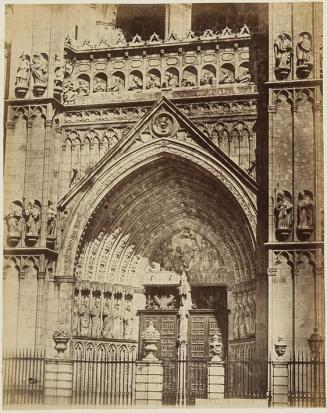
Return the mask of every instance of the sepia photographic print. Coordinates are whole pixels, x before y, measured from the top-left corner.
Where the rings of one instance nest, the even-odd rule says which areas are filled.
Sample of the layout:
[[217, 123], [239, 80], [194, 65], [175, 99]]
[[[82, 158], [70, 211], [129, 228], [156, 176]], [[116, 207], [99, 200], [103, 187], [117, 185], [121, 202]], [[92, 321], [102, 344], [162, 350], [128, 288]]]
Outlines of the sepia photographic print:
[[248, 407], [252, 408], [325, 407], [325, 327], [323, 241], [324, 236], [323, 205], [324, 201], [322, 97], [323, 53], [323, 2], [289, 2], [127, 3], [122, 1], [114, 4], [87, 3], [57, 4], [5, 4], [4, 104], [3, 323], [2, 399], [4, 409], [24, 409], [177, 407], [198, 408]]

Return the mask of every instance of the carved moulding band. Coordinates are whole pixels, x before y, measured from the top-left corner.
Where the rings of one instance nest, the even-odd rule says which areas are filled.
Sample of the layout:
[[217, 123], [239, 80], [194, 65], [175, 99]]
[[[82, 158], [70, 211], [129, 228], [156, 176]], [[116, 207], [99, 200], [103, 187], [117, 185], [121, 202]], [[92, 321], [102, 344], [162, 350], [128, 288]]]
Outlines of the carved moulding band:
[[[75, 257], [79, 241], [87, 223], [91, 218], [95, 211], [97, 206], [107, 194], [111, 190], [124, 178], [141, 167], [168, 154], [185, 161], [189, 161], [204, 170], [208, 172], [225, 186], [237, 201], [246, 216], [249, 226], [252, 231], [251, 236], [254, 241], [256, 232], [256, 217], [255, 194], [249, 195], [249, 189], [222, 164], [215, 158], [198, 146], [188, 144], [181, 141], [169, 141], [169, 145], [163, 146], [160, 141], [153, 141], [146, 144], [141, 147], [137, 147], [131, 152], [124, 153], [121, 157], [116, 160], [111, 160], [110, 168], [108, 167], [109, 161], [106, 164], [107, 168], [101, 171], [90, 190], [86, 192], [84, 196], [71, 212], [70, 220], [68, 223], [66, 231], [63, 235], [63, 243], [58, 264], [58, 274], [63, 275], [69, 275], [73, 270]], [[137, 164], [134, 159], [139, 159]]]

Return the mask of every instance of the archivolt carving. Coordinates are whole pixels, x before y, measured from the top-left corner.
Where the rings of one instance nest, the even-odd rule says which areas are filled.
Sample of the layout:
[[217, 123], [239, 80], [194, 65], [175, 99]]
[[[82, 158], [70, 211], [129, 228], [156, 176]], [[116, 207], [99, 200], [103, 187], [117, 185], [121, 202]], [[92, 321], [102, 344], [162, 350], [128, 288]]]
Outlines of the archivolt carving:
[[156, 158], [160, 158], [167, 152], [179, 158], [188, 160], [205, 170], [215, 177], [226, 187], [230, 190], [241, 206], [254, 232], [256, 227], [256, 214], [252, 202], [241, 188], [240, 184], [233, 180], [231, 176], [214, 162], [201, 150], [188, 149], [185, 145], [185, 143], [175, 143], [163, 148], [160, 143], [156, 144], [154, 143], [144, 146], [132, 154], [123, 155], [120, 160], [108, 173], [99, 176], [90, 190], [89, 189], [80, 203], [72, 213], [71, 219], [64, 237], [63, 253], [64, 261], [59, 263], [59, 273], [63, 273], [67, 276], [72, 270], [72, 263], [75, 256], [77, 245], [77, 241], [80, 237], [86, 222], [90, 220], [92, 216], [96, 211], [95, 205], [99, 205], [100, 200], [104, 198], [108, 191], [118, 183], [120, 179], [140, 167], [140, 164], [135, 166], [135, 157], [142, 160], [143, 165]]

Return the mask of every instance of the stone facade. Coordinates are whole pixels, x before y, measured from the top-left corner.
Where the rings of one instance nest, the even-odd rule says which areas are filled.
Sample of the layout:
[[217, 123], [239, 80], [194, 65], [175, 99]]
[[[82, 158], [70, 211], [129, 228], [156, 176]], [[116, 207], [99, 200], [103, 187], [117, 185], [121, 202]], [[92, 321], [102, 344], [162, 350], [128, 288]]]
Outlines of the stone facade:
[[[182, 338], [191, 334], [192, 313], [203, 309], [223, 315], [211, 332], [221, 343], [225, 357], [266, 358], [273, 353], [277, 337], [284, 337], [291, 352], [309, 351], [307, 340], [315, 327], [324, 335], [323, 229], [322, 88], [322, 5], [318, 3], [272, 4], [254, 5], [218, 5], [207, 5], [200, 10], [196, 4], [145, 6], [130, 5], [130, 15], [124, 5], [15, 5], [7, 8], [5, 138], [4, 331], [11, 331], [4, 339], [5, 348], [42, 347], [49, 358], [56, 356], [52, 336], [60, 324], [66, 327], [70, 339], [64, 358], [91, 351], [138, 352], [141, 313], [146, 310], [160, 310], [178, 314], [180, 356], [189, 350]], [[158, 21], [157, 33], [147, 34], [146, 17], [151, 8]], [[204, 27], [214, 11], [220, 18]], [[53, 362], [49, 371], [67, 372]], [[210, 367], [221, 381], [221, 367]], [[148, 368], [143, 360], [137, 368], [141, 371]]]

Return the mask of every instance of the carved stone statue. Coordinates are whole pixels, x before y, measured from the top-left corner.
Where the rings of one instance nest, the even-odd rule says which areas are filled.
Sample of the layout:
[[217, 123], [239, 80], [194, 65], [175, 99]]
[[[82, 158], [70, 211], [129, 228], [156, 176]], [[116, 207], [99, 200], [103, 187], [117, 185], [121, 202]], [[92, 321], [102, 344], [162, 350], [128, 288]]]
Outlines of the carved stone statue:
[[219, 83], [223, 84], [234, 83], [235, 81], [235, 77], [233, 71], [226, 68], [221, 68], [220, 70]]
[[313, 224], [313, 211], [315, 204], [312, 199], [308, 194], [306, 191], [301, 191], [300, 193], [299, 191], [298, 202], [298, 229], [303, 229], [312, 228]]
[[252, 291], [250, 294], [249, 302], [249, 306], [251, 318], [250, 317], [251, 327], [250, 329], [251, 335], [255, 335], [256, 331], [256, 304], [254, 292]]
[[234, 308], [233, 326], [233, 339], [238, 339], [240, 335], [239, 330], [239, 318], [240, 306], [238, 302], [236, 300]]
[[120, 299], [116, 299], [115, 301], [113, 319], [113, 337], [116, 338], [121, 338], [122, 336], [122, 324], [121, 305], [121, 301]]
[[155, 89], [160, 88], [160, 81], [159, 77], [152, 73], [151, 73], [148, 78], [148, 81], [146, 87], [148, 89]]
[[120, 92], [124, 91], [125, 87], [124, 82], [124, 80], [118, 76], [114, 76], [113, 79], [113, 83], [111, 89], [112, 92]]
[[78, 84], [77, 89], [78, 95], [83, 96], [88, 95], [90, 90], [90, 86], [88, 81], [85, 79], [79, 78], [78, 80]]
[[276, 228], [277, 230], [282, 229], [290, 229], [292, 225], [292, 217], [293, 205], [290, 200], [288, 196], [287, 197], [285, 191], [278, 191], [276, 198], [276, 203], [274, 211], [276, 219]]
[[75, 296], [74, 298], [73, 317], [73, 335], [75, 336], [79, 336], [80, 334], [80, 326], [79, 307], [79, 300], [78, 296]]
[[200, 80], [200, 84], [201, 86], [205, 86], [209, 87], [214, 85], [215, 79], [216, 79], [213, 73], [208, 70], [203, 70], [201, 79]]
[[244, 332], [245, 336], [247, 336], [251, 335], [251, 315], [250, 308], [248, 300], [247, 293], [243, 293], [243, 303], [244, 321]]
[[47, 229], [47, 236], [50, 237], [55, 237], [56, 233], [56, 229], [57, 213], [56, 209], [51, 203], [48, 208], [48, 212]]
[[178, 87], [178, 80], [177, 76], [169, 72], [167, 72], [165, 76], [165, 81], [163, 83], [163, 87], [169, 87], [173, 88]]
[[100, 77], [96, 76], [95, 75], [94, 82], [94, 86], [93, 90], [95, 93], [100, 92], [105, 92], [106, 90], [106, 81]]
[[291, 38], [287, 33], [281, 33], [277, 38], [274, 43], [275, 65], [275, 73], [278, 80], [286, 79], [291, 70], [292, 59], [293, 53], [293, 48]]
[[313, 60], [312, 51], [312, 46], [310, 38], [308, 33], [303, 33], [297, 44], [296, 49], [297, 61], [297, 65], [301, 66], [304, 65], [312, 65]]
[[88, 297], [86, 296], [84, 297], [83, 297], [81, 305], [79, 310], [80, 324], [80, 335], [83, 336], [89, 336], [90, 334], [90, 314], [88, 302]]
[[55, 55], [55, 70], [54, 68], [55, 75], [54, 82], [54, 86], [57, 87], [61, 88], [62, 86], [63, 81], [64, 77], [64, 67], [63, 60], [57, 55]]
[[143, 87], [143, 82], [141, 78], [135, 75], [134, 74], [131, 78], [129, 90], [135, 90], [142, 89]]
[[26, 235], [29, 235], [36, 236], [39, 234], [40, 224], [40, 209], [39, 207], [34, 200], [30, 200], [27, 207], [23, 211], [26, 222]]
[[170, 294], [172, 295], [160, 295], [162, 296], [154, 295], [153, 298], [154, 302], [156, 303], [159, 309], [167, 309], [174, 308], [175, 300], [175, 299], [174, 295]]
[[30, 64], [30, 60], [29, 56], [24, 53], [23, 52], [19, 59], [19, 64], [17, 70], [16, 78], [16, 82], [15, 85], [18, 86], [22, 86], [28, 88], [29, 84], [30, 76], [30, 69], [31, 71]]
[[101, 310], [100, 306], [101, 302], [99, 297], [95, 297], [93, 305], [90, 313], [91, 319], [91, 337], [96, 338], [100, 337], [101, 327], [101, 323], [100, 314]]
[[111, 336], [112, 332], [112, 328], [113, 326], [111, 310], [110, 305], [111, 304], [109, 299], [105, 299], [103, 309], [103, 324], [101, 333], [102, 337], [103, 337], [107, 338]]
[[8, 236], [15, 236], [19, 238], [21, 237], [22, 233], [22, 207], [21, 207], [17, 204], [13, 202], [10, 206], [8, 214], [6, 216], [7, 228], [8, 232]]
[[69, 80], [65, 82], [64, 81], [64, 86], [63, 97], [64, 103], [68, 103], [67, 104], [76, 102], [75, 101], [75, 99], [78, 93], [73, 81]]
[[241, 83], [249, 83], [251, 80], [251, 76], [248, 67], [245, 67], [241, 66], [239, 70], [239, 75], [238, 82]]
[[123, 319], [123, 337], [126, 339], [130, 339], [132, 338], [133, 330], [133, 325], [134, 319], [131, 310], [131, 303], [127, 303], [125, 309], [125, 311]]
[[46, 84], [48, 80], [48, 61], [45, 56], [45, 54], [39, 53], [33, 55], [31, 68], [34, 81], [35, 84]]

